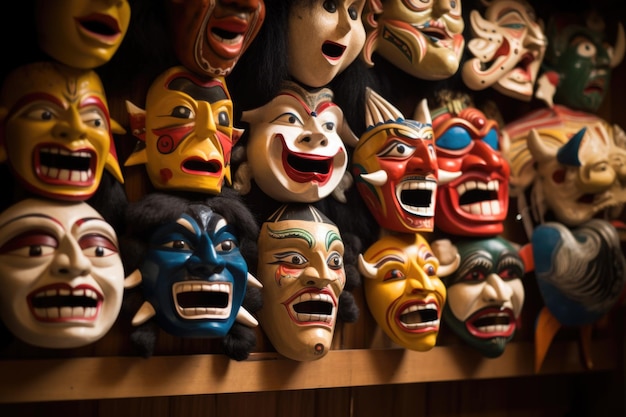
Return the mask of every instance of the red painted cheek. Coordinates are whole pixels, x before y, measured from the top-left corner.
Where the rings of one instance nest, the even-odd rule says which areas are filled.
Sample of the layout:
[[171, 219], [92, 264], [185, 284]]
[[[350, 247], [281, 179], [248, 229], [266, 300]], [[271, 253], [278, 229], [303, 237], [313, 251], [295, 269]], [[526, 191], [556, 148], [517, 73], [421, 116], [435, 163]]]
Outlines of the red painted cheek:
[[280, 285], [283, 279], [289, 278], [294, 279], [298, 278], [298, 277], [303, 270], [295, 268], [290, 268], [284, 265], [280, 265], [276, 271], [275, 278], [276, 282]]
[[173, 176], [172, 170], [168, 168], [164, 168], [160, 170], [161, 183], [166, 184], [170, 181]]

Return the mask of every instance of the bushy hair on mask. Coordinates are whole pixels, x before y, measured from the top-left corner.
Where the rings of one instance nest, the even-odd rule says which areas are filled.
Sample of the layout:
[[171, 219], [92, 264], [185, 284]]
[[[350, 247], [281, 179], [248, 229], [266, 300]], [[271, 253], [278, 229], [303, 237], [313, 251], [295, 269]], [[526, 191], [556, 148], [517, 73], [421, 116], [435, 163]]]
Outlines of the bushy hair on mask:
[[[235, 117], [238, 121], [240, 112], [257, 108], [271, 101], [280, 91], [286, 81], [293, 81], [289, 71], [287, 58], [289, 18], [293, 8], [298, 6], [323, 8], [323, 0], [265, 0], [266, 16], [260, 30], [227, 79], [229, 91], [232, 97], [236, 112]], [[334, 102], [343, 110], [345, 118], [356, 133], [364, 126], [365, 86], [375, 87], [376, 79], [363, 62], [358, 58], [333, 80], [327, 85], [334, 93]]]
[[[242, 255], [250, 267], [256, 268], [257, 260], [257, 242], [259, 228], [252, 213], [242, 202], [234, 190], [224, 189], [221, 194], [200, 199], [188, 199], [177, 195], [161, 193], [150, 193], [137, 202], [129, 203], [125, 215], [126, 227], [125, 232], [120, 239], [122, 258], [127, 271], [132, 272], [140, 266], [148, 250], [149, 238], [154, 230], [163, 225], [176, 220], [192, 206], [200, 204], [206, 205], [232, 225], [238, 238]], [[247, 358], [256, 345], [256, 330], [236, 322], [222, 339], [223, 352], [232, 359], [240, 361]], [[149, 320], [135, 329], [131, 334], [131, 341], [136, 351], [143, 357], [153, 356], [159, 328], [153, 321]], [[248, 286], [242, 305], [250, 314], [258, 311], [263, 305], [260, 291]], [[143, 300], [136, 291], [130, 290], [124, 300], [123, 311], [127, 314], [134, 314]]]

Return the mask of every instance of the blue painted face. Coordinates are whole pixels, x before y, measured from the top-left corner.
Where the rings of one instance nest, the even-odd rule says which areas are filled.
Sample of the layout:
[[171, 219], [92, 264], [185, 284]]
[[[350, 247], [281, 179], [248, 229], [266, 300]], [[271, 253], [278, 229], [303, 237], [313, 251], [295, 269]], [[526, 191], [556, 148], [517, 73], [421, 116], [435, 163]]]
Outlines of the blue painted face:
[[231, 226], [227, 224], [226, 220], [206, 206], [196, 205], [176, 221], [163, 225], [154, 232], [150, 238], [150, 247], [145, 260], [141, 267], [144, 297], [155, 309], [155, 318], [161, 328], [171, 334], [181, 337], [220, 337], [226, 335], [234, 323], [245, 294], [248, 270], [247, 264], [238, 247], [238, 241]]

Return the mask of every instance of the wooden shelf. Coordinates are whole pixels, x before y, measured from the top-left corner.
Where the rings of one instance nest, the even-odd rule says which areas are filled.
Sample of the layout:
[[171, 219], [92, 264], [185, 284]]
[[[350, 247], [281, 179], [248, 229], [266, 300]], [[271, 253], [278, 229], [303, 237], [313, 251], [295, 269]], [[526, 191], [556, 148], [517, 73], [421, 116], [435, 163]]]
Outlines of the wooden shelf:
[[[344, 387], [528, 376], [534, 375], [533, 364], [534, 349], [531, 343], [510, 343], [500, 358], [487, 359], [466, 346], [437, 347], [427, 352], [416, 352], [398, 348], [378, 349], [334, 350], [321, 359], [313, 362], [297, 362], [273, 353], [253, 353], [248, 360], [238, 362], [219, 354], [167, 356], [156, 356], [148, 359], [137, 357], [88, 357], [64, 359], [0, 360], [0, 403], [10, 403], [194, 395]], [[552, 345], [540, 374], [560, 374], [586, 371], [579, 360], [579, 350], [576, 342], [564, 341]], [[617, 366], [615, 348], [609, 340], [599, 340], [592, 344], [593, 371], [614, 370]]]

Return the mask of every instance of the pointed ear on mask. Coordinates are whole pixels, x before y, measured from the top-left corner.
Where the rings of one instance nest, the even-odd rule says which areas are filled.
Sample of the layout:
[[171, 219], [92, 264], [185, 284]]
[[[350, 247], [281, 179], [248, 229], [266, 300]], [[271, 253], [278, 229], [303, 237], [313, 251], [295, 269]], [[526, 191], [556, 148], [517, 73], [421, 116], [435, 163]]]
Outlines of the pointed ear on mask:
[[136, 137], [141, 141], [145, 141], [146, 115], [146, 111], [137, 106], [130, 101], [126, 100], [126, 106], [129, 117], [131, 130], [132, 135]]
[[127, 159], [124, 164], [124, 166], [130, 166], [143, 164], [147, 164], [147, 154], [145, 144], [145, 118], [146, 112], [142, 109], [131, 102], [127, 100], [126, 105], [130, 121], [131, 133], [139, 140], [135, 149], [131, 155]]
[[126, 134], [126, 130], [115, 120], [111, 118], [110, 120], [111, 128], [111, 132], [115, 134], [123, 135]]

